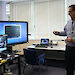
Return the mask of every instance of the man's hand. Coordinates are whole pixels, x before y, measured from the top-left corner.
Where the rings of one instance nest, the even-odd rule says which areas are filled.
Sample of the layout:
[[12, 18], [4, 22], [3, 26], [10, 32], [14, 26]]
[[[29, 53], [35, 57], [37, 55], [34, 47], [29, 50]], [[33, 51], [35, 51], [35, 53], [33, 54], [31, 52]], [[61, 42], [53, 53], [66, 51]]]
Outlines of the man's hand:
[[54, 31], [52, 32], [56, 35], [59, 35], [59, 32], [58, 31]]
[[69, 38], [65, 39], [67, 42], [72, 42], [72, 38], [71, 37], [67, 37]]

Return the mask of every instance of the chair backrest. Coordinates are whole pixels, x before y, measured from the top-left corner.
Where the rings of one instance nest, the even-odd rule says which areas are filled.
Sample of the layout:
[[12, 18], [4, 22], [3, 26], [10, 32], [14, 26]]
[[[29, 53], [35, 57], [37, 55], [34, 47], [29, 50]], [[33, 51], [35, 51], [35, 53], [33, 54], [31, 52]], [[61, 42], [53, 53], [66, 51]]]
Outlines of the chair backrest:
[[39, 64], [39, 61], [37, 51], [30, 49], [24, 49], [24, 55], [26, 63], [33, 65], [35, 65]]

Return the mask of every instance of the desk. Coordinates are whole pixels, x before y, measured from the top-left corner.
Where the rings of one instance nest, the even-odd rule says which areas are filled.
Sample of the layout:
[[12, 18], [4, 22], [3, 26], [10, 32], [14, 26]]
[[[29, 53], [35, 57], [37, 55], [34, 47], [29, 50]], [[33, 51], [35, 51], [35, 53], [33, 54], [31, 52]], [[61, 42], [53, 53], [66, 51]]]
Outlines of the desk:
[[8, 60], [4, 63], [0, 63], [0, 66], [3, 66], [3, 70], [4, 68], [3, 73], [5, 73], [5, 64], [9, 63], [9, 62], [14, 60], [17, 59], [18, 59], [18, 75], [21, 75], [20, 64], [20, 55], [14, 55], [13, 59], [12, 57], [10, 58], [5, 59]]
[[41, 52], [46, 54], [46, 57], [44, 58], [49, 59], [62, 60], [64, 60], [65, 54], [65, 46], [57, 45], [58, 46], [53, 46], [53, 48], [50, 47], [52, 46], [50, 46], [46, 48], [35, 47], [34, 45], [26, 47], [29, 49], [34, 49], [41, 53]]

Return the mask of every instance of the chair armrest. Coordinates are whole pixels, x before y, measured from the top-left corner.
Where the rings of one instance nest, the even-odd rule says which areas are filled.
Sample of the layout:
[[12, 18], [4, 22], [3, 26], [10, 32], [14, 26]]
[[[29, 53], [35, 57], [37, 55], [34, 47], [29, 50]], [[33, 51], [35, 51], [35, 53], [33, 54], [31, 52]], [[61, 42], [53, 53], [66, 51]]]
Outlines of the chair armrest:
[[47, 54], [44, 53], [39, 56], [37, 57], [40, 58], [41, 58], [45, 56]]

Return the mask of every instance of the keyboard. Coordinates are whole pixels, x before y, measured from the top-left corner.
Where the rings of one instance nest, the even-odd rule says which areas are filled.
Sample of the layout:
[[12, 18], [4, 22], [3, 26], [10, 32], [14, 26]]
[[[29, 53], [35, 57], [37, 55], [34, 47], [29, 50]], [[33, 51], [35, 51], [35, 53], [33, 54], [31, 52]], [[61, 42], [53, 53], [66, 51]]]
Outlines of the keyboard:
[[47, 48], [49, 46], [47, 45], [42, 45], [38, 44], [34, 47], [40, 47]]

